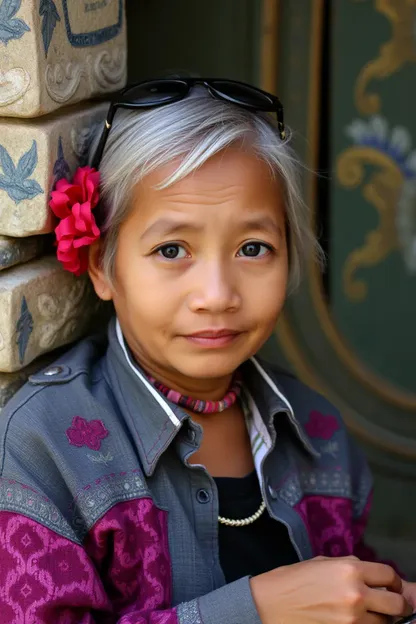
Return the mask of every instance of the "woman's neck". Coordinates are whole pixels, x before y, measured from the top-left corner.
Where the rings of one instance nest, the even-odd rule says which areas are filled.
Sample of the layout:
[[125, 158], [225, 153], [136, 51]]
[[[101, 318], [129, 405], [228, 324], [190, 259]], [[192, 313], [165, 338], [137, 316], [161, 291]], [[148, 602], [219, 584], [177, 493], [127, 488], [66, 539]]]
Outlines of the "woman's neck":
[[192, 420], [200, 425], [203, 430], [202, 442], [199, 449], [193, 453], [189, 459], [189, 463], [193, 465], [203, 465], [212, 477], [244, 477], [254, 470], [254, 464], [251, 445], [244, 414], [238, 401], [237, 403], [227, 410], [221, 413], [207, 415], [190, 413]]
[[181, 374], [177, 371], [172, 370], [162, 370], [148, 362], [135, 358], [140, 367], [143, 369], [147, 376], [162, 384], [168, 388], [188, 397], [204, 401], [221, 401], [229, 390], [233, 380], [233, 373], [221, 377], [207, 378], [191, 378]]

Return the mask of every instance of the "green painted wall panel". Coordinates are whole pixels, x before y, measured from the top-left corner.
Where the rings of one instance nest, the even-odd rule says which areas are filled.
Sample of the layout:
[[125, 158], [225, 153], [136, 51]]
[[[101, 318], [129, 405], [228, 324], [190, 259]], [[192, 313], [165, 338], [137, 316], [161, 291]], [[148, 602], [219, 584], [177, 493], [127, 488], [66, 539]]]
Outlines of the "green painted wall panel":
[[207, 2], [187, 0], [161, 0], [150, 2], [135, 0], [127, 0], [128, 50], [129, 81], [135, 81], [152, 76], [181, 71], [191, 72], [200, 75], [210, 75], [250, 81], [256, 81], [258, 73], [258, 26], [260, 11], [260, 2], [256, 0], [211, 0]]
[[[332, 26], [331, 153], [332, 173], [330, 199], [330, 285], [331, 307], [336, 325], [356, 356], [380, 377], [380, 385], [385, 379], [407, 392], [416, 393], [416, 262], [413, 271], [406, 265], [400, 245], [388, 243], [397, 237], [396, 222], [400, 215], [400, 199], [405, 182], [416, 179], [416, 153], [413, 173], [406, 167], [405, 162], [416, 147], [416, 62], [403, 61], [388, 77], [381, 76], [369, 82], [366, 91], [380, 95], [380, 108], [372, 113], [365, 113], [354, 95], [358, 78], [366, 65], [380, 56], [381, 50], [394, 36], [393, 24], [377, 8], [373, 2], [352, 2], [348, 0], [338, 0], [333, 4]], [[368, 244], [368, 236], [377, 236], [381, 210], [365, 197], [365, 183], [372, 185], [374, 194], [380, 195], [390, 223], [388, 237], [382, 238], [371, 248]], [[348, 159], [348, 153], [354, 166], [363, 168], [363, 183], [354, 188], [348, 188], [342, 181], [336, 167], [343, 155]], [[350, 287], [345, 283], [344, 272], [351, 253], [365, 247], [370, 266], [359, 265], [353, 275]], [[403, 171], [403, 185], [398, 190], [389, 179], [389, 172], [396, 168]], [[409, 228], [412, 222], [416, 232], [416, 186], [409, 208]], [[363, 281], [368, 292], [362, 297], [354, 297], [352, 286], [359, 281]], [[365, 147], [359, 152], [347, 130], [355, 123], [356, 140]], [[386, 55], [385, 68], [393, 67], [394, 58], [392, 52]], [[343, 161], [342, 170], [347, 175], [347, 160]], [[383, 255], [383, 249], [389, 244], [394, 247]], [[385, 156], [386, 164], [380, 165], [379, 155]], [[405, 42], [399, 41], [396, 48], [404, 48]], [[416, 31], [413, 31], [414, 44], [416, 52]], [[376, 177], [380, 171], [383, 175], [378, 181]], [[396, 4], [398, 14], [401, 2]]]

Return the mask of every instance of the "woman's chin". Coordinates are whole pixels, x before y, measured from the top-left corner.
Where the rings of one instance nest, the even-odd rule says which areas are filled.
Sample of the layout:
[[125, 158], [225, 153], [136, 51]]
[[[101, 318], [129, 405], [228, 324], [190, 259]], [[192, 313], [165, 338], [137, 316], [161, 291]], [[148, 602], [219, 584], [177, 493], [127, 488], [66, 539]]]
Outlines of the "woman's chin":
[[227, 356], [218, 354], [210, 354], [203, 357], [191, 358], [182, 358], [178, 363], [177, 370], [183, 375], [189, 378], [196, 379], [216, 379], [225, 377], [234, 373], [235, 371], [247, 358], [238, 358], [234, 355]]

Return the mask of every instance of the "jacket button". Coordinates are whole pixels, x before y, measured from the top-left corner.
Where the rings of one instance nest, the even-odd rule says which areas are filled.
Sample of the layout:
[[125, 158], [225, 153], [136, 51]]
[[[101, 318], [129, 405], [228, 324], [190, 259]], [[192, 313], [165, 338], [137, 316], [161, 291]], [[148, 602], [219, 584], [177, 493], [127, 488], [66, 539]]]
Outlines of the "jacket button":
[[202, 504], [206, 504], [210, 502], [211, 498], [210, 493], [205, 489], [199, 489], [197, 492], [196, 497], [198, 502]]
[[59, 374], [62, 373], [63, 369], [61, 366], [54, 366], [44, 371], [44, 375], [47, 376], [54, 376]]

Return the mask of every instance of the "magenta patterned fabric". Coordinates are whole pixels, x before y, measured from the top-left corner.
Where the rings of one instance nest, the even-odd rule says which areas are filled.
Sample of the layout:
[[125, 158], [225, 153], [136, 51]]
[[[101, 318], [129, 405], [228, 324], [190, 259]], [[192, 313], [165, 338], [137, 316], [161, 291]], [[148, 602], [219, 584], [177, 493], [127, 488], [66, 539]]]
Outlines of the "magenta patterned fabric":
[[168, 546], [166, 515], [147, 498], [117, 504], [92, 529], [83, 546], [78, 545], [24, 516], [8, 512], [0, 512], [0, 624], [92, 624], [96, 622], [108, 624], [177, 624], [176, 609], [170, 608], [171, 594], [171, 573]]
[[307, 496], [296, 507], [307, 528], [314, 556], [340, 557], [355, 554], [355, 549], [361, 539], [361, 527], [354, 524], [352, 516], [352, 501], [344, 498], [334, 498], [315, 496]]
[[392, 561], [381, 561], [374, 550], [365, 544], [363, 537], [371, 507], [372, 495], [368, 500], [362, 515], [358, 520], [353, 518], [353, 504], [351, 500], [343, 498], [316, 496], [306, 496], [295, 508], [302, 518], [307, 528], [314, 556], [339, 557], [353, 555], [362, 560], [383, 562], [391, 566], [404, 578], [404, 576]]

